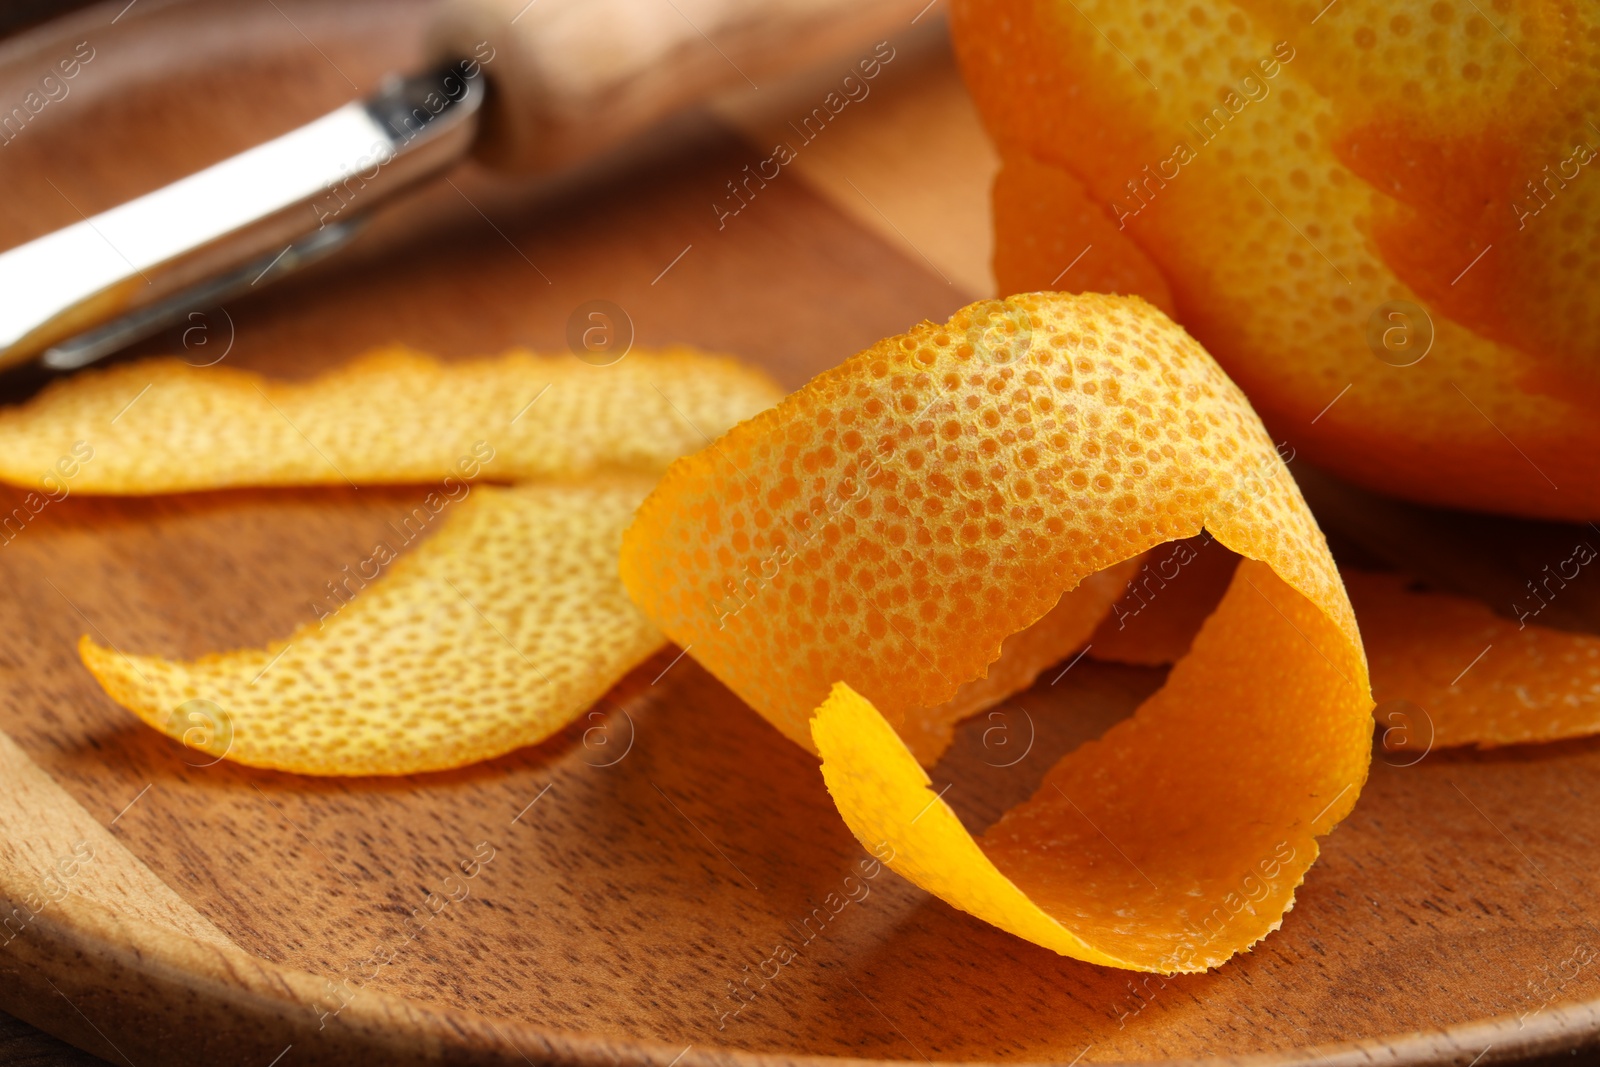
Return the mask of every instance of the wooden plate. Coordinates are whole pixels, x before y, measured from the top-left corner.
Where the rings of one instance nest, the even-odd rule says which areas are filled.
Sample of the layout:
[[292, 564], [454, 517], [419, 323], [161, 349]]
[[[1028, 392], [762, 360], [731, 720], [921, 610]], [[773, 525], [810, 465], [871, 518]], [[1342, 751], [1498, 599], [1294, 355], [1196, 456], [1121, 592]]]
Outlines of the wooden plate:
[[[321, 781], [213, 764], [142, 727], [100, 693], [73, 653], [84, 631], [126, 650], [184, 655], [265, 642], [308, 620], [325, 584], [428, 490], [416, 488], [203, 494], [52, 503], [0, 543], [0, 897], [10, 918], [0, 956], [0, 1007], [113, 1062], [351, 1063], [812, 1064], [834, 1056], [868, 1061], [1143, 1062], [1225, 1055], [1275, 1063], [1485, 1063], [1570, 1049], [1600, 1037], [1596, 951], [1599, 741], [1473, 754], [1434, 752], [1406, 767], [1378, 759], [1360, 806], [1332, 836], [1279, 934], [1216, 973], [1164, 981], [1065, 960], [963, 916], [886, 873], [840, 911], [817, 912], [862, 855], [830, 804], [813, 763], [674, 649], [644, 666], [559, 739], [473, 769], [395, 781]], [[641, 344], [681, 341], [742, 353], [792, 384], [922, 317], [943, 317], [982, 287], [981, 235], [949, 247], [939, 235], [983, 233], [981, 147], [940, 158], [941, 145], [980, 145], [943, 53], [909, 42], [876, 91], [817, 143], [813, 171], [782, 175], [721, 229], [710, 205], [761, 151], [704, 114], [575, 177], [528, 184], [465, 167], [384, 217], [351, 253], [143, 347], [301, 377], [393, 340], [457, 358], [524, 343], [559, 351], [573, 309], [599, 297], [626, 308]], [[231, 0], [202, 4], [116, 1], [0, 47], [0, 104], [9, 107], [82, 40], [95, 52], [77, 78], [0, 150], [0, 246], [38, 235], [295, 125], [416, 61], [425, 4]], [[1387, 561], [1496, 600], [1600, 531], [1461, 517], [1382, 502], [1304, 470], [1302, 477], [1346, 559]], [[1161, 674], [1086, 662], [1025, 698], [1030, 715], [970, 723], [933, 778], [959, 783], [947, 796], [975, 827], [1022, 799], [1059, 754], [1128, 714]], [[932, 114], [926, 140], [875, 136], [873, 121]], [[1582, 579], [1559, 602], [1565, 625], [1600, 620]], [[780, 940], [799, 953], [776, 977], [753, 978]], [[460, 900], [445, 888], [464, 860], [474, 875]]]

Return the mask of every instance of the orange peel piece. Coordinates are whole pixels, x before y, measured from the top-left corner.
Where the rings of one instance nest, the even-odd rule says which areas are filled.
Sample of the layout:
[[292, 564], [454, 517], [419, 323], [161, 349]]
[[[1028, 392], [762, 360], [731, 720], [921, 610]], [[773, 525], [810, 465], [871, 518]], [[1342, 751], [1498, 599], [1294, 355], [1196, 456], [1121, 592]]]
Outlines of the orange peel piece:
[[1495, 5], [1408, 0], [1344, 0], [1333, 7], [1276, 0], [1191, 0], [1167, 6], [1112, 0], [956, 0], [951, 11], [952, 38], [964, 77], [1003, 161], [994, 187], [995, 267], [1001, 293], [1044, 287], [1138, 293], [1167, 309], [1218, 359], [1271, 425], [1293, 426], [1301, 453], [1342, 476], [1393, 495], [1458, 507], [1579, 520], [1600, 518], [1600, 361], [1600, 180], [1600, 135], [1584, 118], [1600, 111], [1600, 5], [1559, 0], [1502, 0]]
[[1600, 734], [1600, 636], [1563, 631], [1501, 617], [1480, 601], [1448, 594], [1412, 591], [1406, 576], [1346, 571], [1344, 575], [1369, 649], [1375, 698], [1381, 703], [1408, 700], [1422, 711], [1422, 721], [1402, 711], [1382, 738], [1390, 750], [1471, 745], [1484, 748]]
[[[1277, 927], [1326, 832], [1350, 811], [1367, 773], [1372, 726], [1366, 664], [1353, 614], [1322, 536], [1248, 401], [1195, 341], [1139, 298], [1037, 293], [980, 303], [876, 344], [670, 469], [625, 534], [620, 568], [628, 591], [663, 630], [787, 736], [824, 756], [823, 774], [846, 821], [861, 839], [893, 844], [896, 870], [955, 905], [1058, 952], [1116, 966], [1173, 973], [1214, 967]], [[1222, 601], [1161, 689], [1126, 722], [1062, 760], [1039, 793], [974, 841], [932, 791], [905, 737], [1003, 656], [1004, 642], [1036, 623], [1089, 577], [1202, 529], [1243, 558]], [[1065, 654], [1088, 633], [1069, 626]]]
[[1173, 664], [1186, 653], [1205, 619], [1213, 612], [1229, 584], [1238, 559], [1204, 534], [1197, 538], [1177, 542], [1149, 554], [1129, 577], [1126, 587], [1089, 640], [1089, 655], [1098, 660], [1145, 666]]
[[287, 641], [183, 662], [121, 653], [82, 638], [81, 658], [109, 695], [152, 727], [213, 758], [310, 775], [401, 775], [459, 767], [539, 742], [562, 728], [664, 643], [661, 634], [630, 601], [615, 572], [621, 532], [655, 480], [648, 475], [617, 475], [586, 485], [479, 486], [453, 510], [438, 530], [329, 619], [299, 627]]
[[518, 350], [493, 358], [448, 363], [402, 348], [379, 349], [308, 382], [284, 382], [226, 366], [196, 367], [174, 358], [151, 359], [89, 372], [55, 383], [24, 405], [0, 412], [0, 480], [53, 493], [145, 494], [233, 487], [421, 483], [482, 476], [498, 481], [572, 477], [603, 469], [659, 471], [675, 458], [703, 446], [707, 438], [774, 403], [782, 393], [765, 374], [731, 359], [682, 348], [630, 352], [616, 364], [594, 367], [568, 355], [541, 356]]
[[1063, 594], [1057, 604], [1034, 624], [1005, 638], [998, 658], [987, 666], [986, 673], [963, 684], [949, 700], [906, 717], [897, 726], [902, 739], [922, 765], [935, 763], [952, 742], [955, 724], [1004, 700], [1008, 696], [1028, 688], [1045, 669], [1059, 660], [1065, 651], [1078, 649], [1102, 622], [1141, 561], [1137, 557], [1087, 577], [1078, 587]]

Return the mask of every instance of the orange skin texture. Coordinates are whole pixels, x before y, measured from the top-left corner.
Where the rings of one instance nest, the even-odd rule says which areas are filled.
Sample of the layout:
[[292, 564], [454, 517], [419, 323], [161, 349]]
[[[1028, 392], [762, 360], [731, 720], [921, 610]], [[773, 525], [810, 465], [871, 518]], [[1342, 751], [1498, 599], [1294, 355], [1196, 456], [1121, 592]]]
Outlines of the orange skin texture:
[[[1167, 541], [1196, 535], [1203, 526], [1228, 548], [1263, 559], [1353, 631], [1340, 581], [1299, 491], [1262, 495], [1251, 487], [1280, 477], [1281, 461], [1245, 398], [1195, 342], [1142, 300], [1042, 293], [974, 304], [945, 324], [923, 323], [903, 336], [886, 338], [669, 469], [624, 536], [621, 569], [630, 594], [667, 633], [795, 741], [809, 747], [809, 718], [836, 681], [844, 680], [891, 719], [942, 703], [999, 657], [1003, 640], [1037, 621], [1083, 579]], [[998, 365], [973, 348], [972, 338], [1015, 311], [1033, 319], [1031, 346], [1015, 364]], [[1245, 547], [1227, 541], [1221, 523], [1235, 528]]]
[[1130, 586], [1090, 637], [1089, 655], [1098, 660], [1148, 666], [1173, 664], [1188, 652], [1197, 632], [1219, 603], [1233, 578], [1237, 558], [1203, 536], [1181, 545], [1168, 546], [1152, 552], [1130, 579]]
[[[1589, 119], [1600, 111], [1600, 8], [1563, 0], [1340, 0], [1335, 6], [1262, 0], [1084, 0], [955, 0], [952, 27], [958, 59], [1004, 164], [995, 186], [996, 272], [1002, 292], [1046, 287], [1086, 244], [1094, 247], [1059, 284], [1139, 294], [1171, 310], [1241, 385], [1267, 423], [1312, 461], [1377, 490], [1448, 506], [1574, 520], [1600, 518], [1600, 248], [1600, 139]], [[1421, 307], [1404, 328], [1426, 357], [1412, 365], [1374, 350], [1367, 333], [1392, 300]], [[1156, 280], [1127, 267], [1142, 261], [1155, 266]], [[1085, 219], [1084, 200], [1099, 206], [1100, 219]]]
[[996, 179], [993, 199], [996, 230], [1009, 238], [995, 248], [995, 276], [1018, 285], [1004, 287], [1004, 291], [1048, 290], [1140, 295], [1170, 316], [1176, 311], [1170, 290], [1159, 268], [1132, 242], [1125, 239], [1100, 201], [1091, 197], [1073, 174], [1023, 155], [1010, 157]]
[[[890, 867], [955, 906], [1056, 951], [1097, 963], [1170, 973], [1215, 967], [1278, 927], [1325, 834], [1350, 810], [1365, 779], [1371, 746], [1371, 700], [1360, 636], [1325, 542], [1279, 454], [1244, 396], [1194, 340], [1143, 299], [1039, 292], [975, 305], [872, 346], [670, 468], [623, 537], [622, 582], [649, 618], [787, 737], [824, 756], [823, 773], [842, 815], [860, 840], [892, 844]], [[997, 670], [1025, 686], [1030, 675], [1006, 664], [1006, 652], [1063, 604], [1071, 608], [1054, 659], [1068, 655], [1090, 635], [1092, 579], [1166, 543], [1204, 532], [1219, 542], [1204, 552], [1243, 557], [1163, 687], [1130, 718], [1058, 762], [1038, 794], [974, 840], [932, 790], [917, 761], [938, 753], [925, 728], [961, 688]]]

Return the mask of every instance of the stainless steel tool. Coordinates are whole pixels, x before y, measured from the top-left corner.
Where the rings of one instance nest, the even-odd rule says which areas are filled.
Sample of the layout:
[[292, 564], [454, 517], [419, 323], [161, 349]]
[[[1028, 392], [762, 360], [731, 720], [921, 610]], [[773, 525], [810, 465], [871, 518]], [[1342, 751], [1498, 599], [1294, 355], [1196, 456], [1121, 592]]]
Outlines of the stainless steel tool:
[[145, 195], [0, 254], [0, 369], [37, 359], [53, 370], [78, 368], [170, 326], [192, 310], [211, 307], [333, 252], [355, 235], [363, 217], [381, 202], [473, 153], [492, 166], [521, 171], [549, 171], [603, 150], [657, 119], [759, 75], [765, 79], [904, 26], [924, 4], [915, 0], [475, 0], [451, 0], [436, 19], [431, 50], [445, 59], [425, 73], [389, 79], [374, 95]]

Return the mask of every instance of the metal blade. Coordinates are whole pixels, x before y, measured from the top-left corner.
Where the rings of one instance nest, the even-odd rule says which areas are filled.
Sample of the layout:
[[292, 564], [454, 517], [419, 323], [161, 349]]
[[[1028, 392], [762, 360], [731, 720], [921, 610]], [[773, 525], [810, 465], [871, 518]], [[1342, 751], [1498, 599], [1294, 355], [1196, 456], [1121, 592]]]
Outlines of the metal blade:
[[66, 370], [99, 358], [243, 290], [281, 276], [343, 244], [356, 231], [355, 219], [389, 196], [463, 157], [471, 145], [485, 91], [477, 64], [460, 63], [409, 78], [394, 78], [370, 99], [350, 103], [302, 127], [150, 193], [0, 254], [0, 369], [46, 354], [48, 366]]

